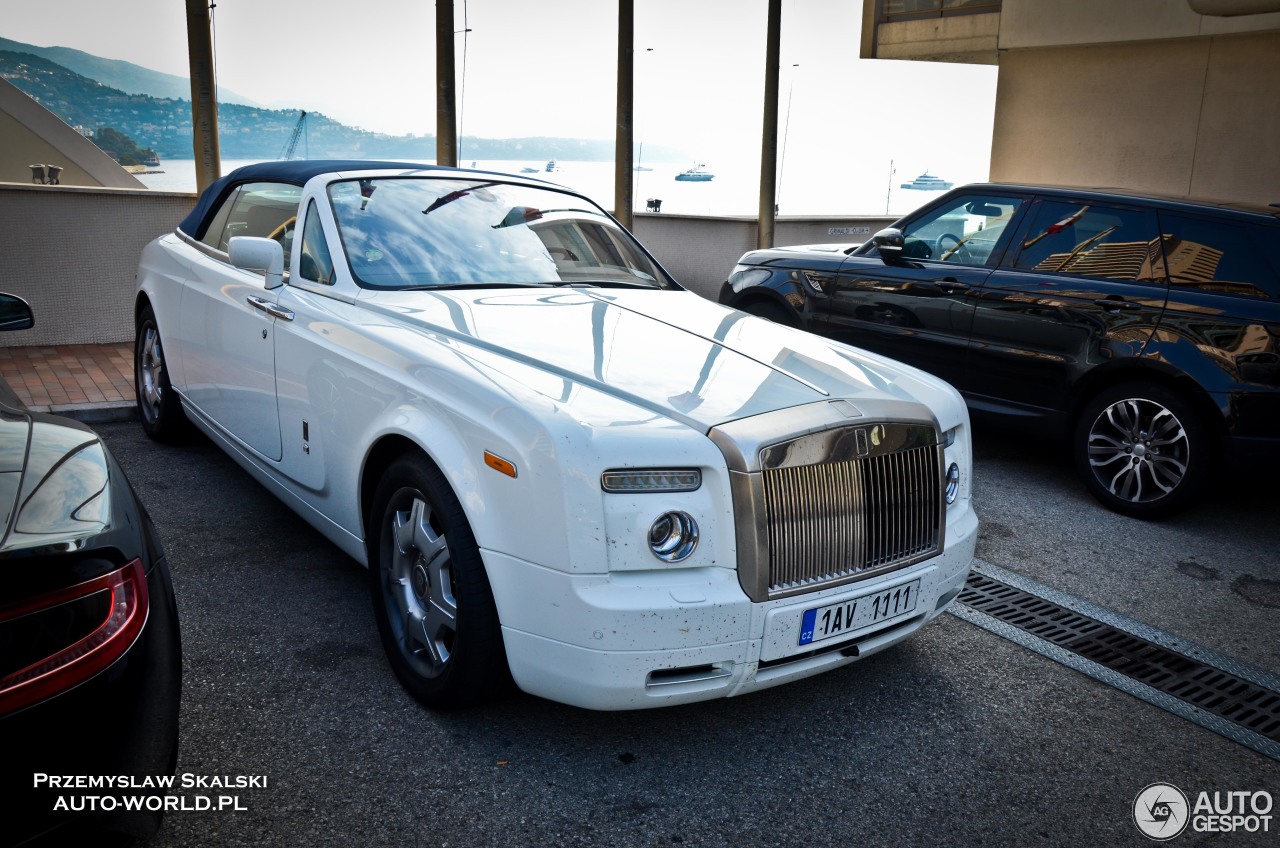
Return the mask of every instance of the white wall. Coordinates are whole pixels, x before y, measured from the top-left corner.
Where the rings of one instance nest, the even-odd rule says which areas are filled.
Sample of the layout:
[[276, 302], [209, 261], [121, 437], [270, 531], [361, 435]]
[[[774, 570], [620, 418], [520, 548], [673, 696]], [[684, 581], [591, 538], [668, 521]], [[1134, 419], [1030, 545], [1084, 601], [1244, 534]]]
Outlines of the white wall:
[[1015, 50], [1028, 48], [1119, 43], [1280, 30], [1280, 12], [1223, 17], [1197, 14], [1186, 0], [1003, 0], [1000, 16], [999, 49]]
[[1280, 32], [1008, 51], [1001, 53], [990, 175], [993, 180], [1127, 188], [1132, 190], [1264, 204], [1280, 200]]
[[170, 232], [194, 205], [194, 195], [137, 190], [0, 184], [0, 290], [24, 297], [34, 310], [36, 323], [32, 330], [5, 332], [0, 340], [3, 346], [103, 343], [128, 340], [133, 337], [133, 292], [139, 255], [146, 243], [161, 233]]

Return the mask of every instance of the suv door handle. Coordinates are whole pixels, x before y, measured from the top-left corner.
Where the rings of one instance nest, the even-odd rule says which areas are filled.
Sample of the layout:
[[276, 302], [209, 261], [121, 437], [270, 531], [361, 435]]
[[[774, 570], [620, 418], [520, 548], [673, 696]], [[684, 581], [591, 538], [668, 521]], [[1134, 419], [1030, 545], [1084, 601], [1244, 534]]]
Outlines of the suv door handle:
[[1130, 311], [1141, 309], [1141, 304], [1126, 300], [1122, 297], [1118, 295], [1113, 295], [1103, 298], [1097, 299], [1093, 302], [1105, 311], [1116, 312], [1123, 310]]
[[953, 277], [947, 277], [933, 283], [934, 287], [947, 294], [953, 294], [970, 290], [972, 287], [968, 284], [959, 281]]
[[295, 317], [295, 313], [277, 306], [269, 301], [255, 296], [248, 296], [247, 300], [250, 305], [277, 318], [288, 321], [292, 321]]

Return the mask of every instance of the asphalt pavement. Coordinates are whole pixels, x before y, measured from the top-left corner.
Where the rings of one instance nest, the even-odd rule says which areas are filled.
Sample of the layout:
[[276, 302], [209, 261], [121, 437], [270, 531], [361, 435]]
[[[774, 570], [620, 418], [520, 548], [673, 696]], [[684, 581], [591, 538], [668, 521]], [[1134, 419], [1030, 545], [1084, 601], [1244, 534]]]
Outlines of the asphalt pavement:
[[[1135, 798], [1144, 787], [1163, 781], [1180, 787], [1193, 805], [1200, 792], [1280, 793], [1280, 763], [951, 615], [944, 615], [908, 642], [836, 672], [740, 698], [644, 712], [596, 713], [517, 694], [498, 704], [460, 713], [433, 713], [414, 702], [396, 682], [378, 643], [364, 572], [200, 436], [179, 447], [150, 443], [135, 422], [97, 426], [153, 515], [168, 552], [180, 609], [184, 651], [182, 729], [178, 797], [235, 798], [223, 809], [171, 811], [153, 846], [849, 846], [872, 845], [1095, 846], [1151, 844], [1134, 823]], [[1259, 668], [1280, 675], [1280, 496], [1267, 476], [1223, 486], [1201, 507], [1165, 523], [1143, 523], [1109, 513], [1091, 500], [1057, 447], [987, 432], [976, 442], [975, 497], [982, 523], [979, 558]], [[1173, 845], [1274, 845], [1279, 824], [1273, 819], [1266, 834], [1184, 832]]]

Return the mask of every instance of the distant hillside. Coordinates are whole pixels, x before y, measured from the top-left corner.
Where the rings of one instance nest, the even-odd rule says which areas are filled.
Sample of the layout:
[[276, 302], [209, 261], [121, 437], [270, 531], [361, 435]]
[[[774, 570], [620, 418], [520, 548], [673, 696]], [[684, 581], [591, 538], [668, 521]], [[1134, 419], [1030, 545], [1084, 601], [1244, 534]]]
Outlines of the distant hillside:
[[[193, 133], [190, 100], [133, 93], [100, 82], [33, 53], [0, 49], [0, 75], [72, 126], [92, 130], [111, 126], [164, 158], [189, 159], [193, 157]], [[318, 112], [308, 112], [304, 132], [296, 149], [294, 158], [394, 158], [419, 160], [436, 158], [434, 135], [391, 136], [344, 125]], [[267, 109], [220, 101], [218, 111], [220, 153], [224, 159], [273, 159], [281, 156], [299, 119], [298, 110]], [[539, 137], [512, 139], [486, 139], [465, 137], [460, 140], [460, 158], [535, 161], [556, 158], [568, 160], [609, 161], [614, 157], [614, 141]], [[647, 143], [644, 150], [645, 161], [688, 161], [686, 152]], [[83, 54], [87, 59], [125, 65]]]
[[[126, 61], [107, 59], [67, 47], [42, 47], [0, 38], [0, 51], [30, 54], [53, 62], [78, 74], [125, 93], [143, 94], [162, 99], [190, 99], [190, 78], [155, 71]], [[220, 101], [255, 106], [261, 105], [225, 88], [219, 88]]]

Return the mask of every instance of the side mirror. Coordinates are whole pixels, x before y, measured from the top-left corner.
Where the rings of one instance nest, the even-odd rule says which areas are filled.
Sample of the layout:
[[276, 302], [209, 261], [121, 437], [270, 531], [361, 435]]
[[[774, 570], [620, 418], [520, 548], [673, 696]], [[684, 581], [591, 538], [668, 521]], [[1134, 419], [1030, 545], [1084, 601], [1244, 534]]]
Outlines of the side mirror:
[[877, 248], [881, 257], [886, 264], [894, 264], [902, 258], [905, 246], [904, 237], [901, 231], [895, 228], [887, 228], [878, 232], [871, 239]]
[[238, 268], [266, 274], [265, 286], [268, 290], [277, 288], [282, 285], [283, 265], [283, 249], [279, 242], [271, 239], [259, 237], [239, 236], [230, 239], [228, 246], [228, 254], [231, 264]]
[[17, 296], [5, 293], [0, 293], [0, 331], [12, 331], [29, 329], [34, 326], [34, 316], [32, 310], [25, 300]]

